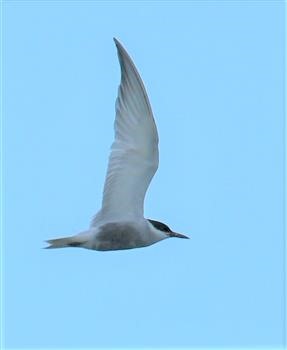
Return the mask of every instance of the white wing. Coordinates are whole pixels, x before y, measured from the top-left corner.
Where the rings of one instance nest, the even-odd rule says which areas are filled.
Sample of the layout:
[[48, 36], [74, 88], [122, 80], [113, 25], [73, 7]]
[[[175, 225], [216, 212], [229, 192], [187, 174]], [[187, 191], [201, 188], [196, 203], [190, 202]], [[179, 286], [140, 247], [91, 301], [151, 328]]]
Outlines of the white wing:
[[103, 194], [102, 208], [93, 221], [91, 226], [95, 225], [100, 221], [108, 221], [141, 218], [143, 217], [143, 210], [145, 193], [158, 167], [158, 135], [149, 100], [142, 81], [136, 68], [128, 54], [120, 43], [114, 38], [117, 49], [121, 70], [121, 82], [118, 91], [118, 96], [116, 102], [116, 115], [114, 127], [115, 131], [115, 139], [112, 145], [111, 150]]

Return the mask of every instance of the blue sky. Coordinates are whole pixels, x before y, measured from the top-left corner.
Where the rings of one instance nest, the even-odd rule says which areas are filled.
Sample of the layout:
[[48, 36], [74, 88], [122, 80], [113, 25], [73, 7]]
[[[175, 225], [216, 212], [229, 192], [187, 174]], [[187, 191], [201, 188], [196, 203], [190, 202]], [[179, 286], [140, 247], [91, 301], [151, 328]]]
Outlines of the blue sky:
[[[282, 346], [284, 329], [284, 231], [283, 141], [284, 85], [284, 1], [210, 1], [170, 2], [26, 1], [3, 2], [3, 73], [4, 221], [3, 225], [4, 343], [7, 348], [193, 347], [224, 347]], [[160, 167], [149, 189], [145, 204], [146, 217], [166, 222], [173, 230], [192, 236], [191, 240], [170, 239], [148, 248], [105, 253], [78, 249], [42, 250], [44, 239], [74, 234], [87, 228], [94, 213], [99, 209], [109, 150], [113, 137], [114, 106], [120, 74], [115, 46], [112, 40], [114, 36], [120, 40], [135, 61], [147, 88], [160, 135]]]

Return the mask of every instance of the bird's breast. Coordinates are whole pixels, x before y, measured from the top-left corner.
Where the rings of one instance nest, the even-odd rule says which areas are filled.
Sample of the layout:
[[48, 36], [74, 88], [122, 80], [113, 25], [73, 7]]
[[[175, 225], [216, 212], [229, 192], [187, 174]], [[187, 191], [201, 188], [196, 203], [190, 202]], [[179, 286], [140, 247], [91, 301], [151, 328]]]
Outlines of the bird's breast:
[[140, 227], [132, 223], [107, 223], [100, 227], [93, 243], [93, 249], [103, 251], [109, 250], [113, 250], [130, 249], [145, 246], [150, 244], [145, 240], [145, 236], [142, 231]]

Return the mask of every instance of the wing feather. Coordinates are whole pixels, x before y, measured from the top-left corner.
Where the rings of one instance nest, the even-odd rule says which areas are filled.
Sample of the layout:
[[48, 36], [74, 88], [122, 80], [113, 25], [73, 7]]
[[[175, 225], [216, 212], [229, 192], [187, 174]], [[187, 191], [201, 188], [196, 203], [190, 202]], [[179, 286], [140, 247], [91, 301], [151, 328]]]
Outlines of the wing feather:
[[114, 38], [117, 49], [119, 61], [121, 69], [121, 79], [116, 102], [116, 116], [114, 125], [115, 133], [115, 138], [111, 150], [103, 194], [102, 207], [100, 211], [93, 220], [92, 225], [96, 225], [100, 221], [110, 221], [132, 219], [143, 217], [144, 198], [148, 187], [158, 167], [158, 134], [152, 111], [144, 85], [136, 68], [128, 54], [120, 43]]

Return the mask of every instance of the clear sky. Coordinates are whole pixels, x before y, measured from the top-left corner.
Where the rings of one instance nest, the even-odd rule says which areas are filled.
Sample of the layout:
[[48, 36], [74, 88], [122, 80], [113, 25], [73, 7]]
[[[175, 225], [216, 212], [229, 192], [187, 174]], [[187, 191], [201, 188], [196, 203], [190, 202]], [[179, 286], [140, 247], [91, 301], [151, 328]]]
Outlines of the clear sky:
[[[284, 66], [284, 1], [176, 1], [172, 2], [86, 1], [24, 1], [3, 1], [3, 59], [4, 211], [4, 341], [7, 348], [162, 347], [280, 346], [283, 342], [284, 322], [283, 260], [284, 256], [283, 158]], [[103, 253], [81, 249], [43, 250], [44, 240], [74, 234], [88, 227], [91, 217], [100, 207], [109, 149], [113, 139], [114, 105], [121, 73], [113, 40], [114, 36], [120, 40], [132, 57], [145, 83], [153, 109], [160, 137], [160, 167], [149, 189], [145, 204], [146, 217], [166, 222], [173, 230], [192, 236], [190, 240], [170, 239], [147, 248]]]

